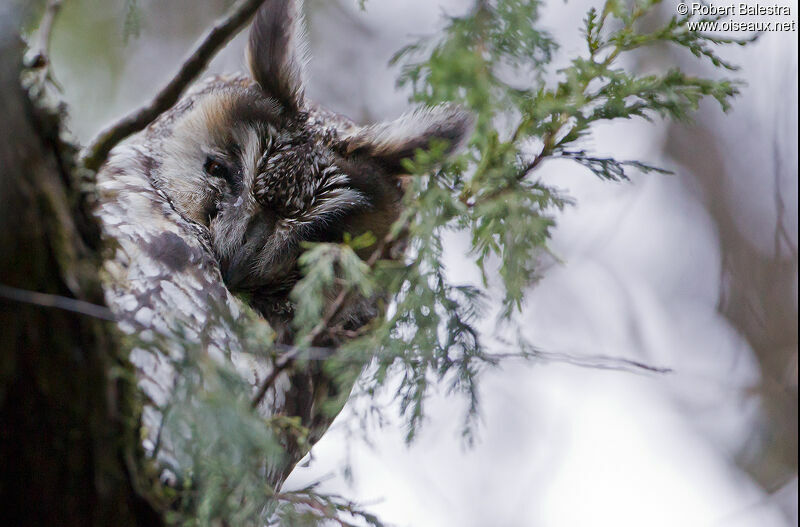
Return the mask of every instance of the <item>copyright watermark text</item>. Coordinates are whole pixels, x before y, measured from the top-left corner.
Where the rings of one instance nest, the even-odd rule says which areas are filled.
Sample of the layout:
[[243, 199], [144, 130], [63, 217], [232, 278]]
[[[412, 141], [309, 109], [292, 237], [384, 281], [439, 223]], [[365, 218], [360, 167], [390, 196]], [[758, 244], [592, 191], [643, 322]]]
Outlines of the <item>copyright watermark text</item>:
[[687, 25], [690, 31], [715, 32], [792, 32], [797, 31], [797, 21], [794, 16], [797, 5], [792, 6], [780, 3], [764, 4], [753, 2], [723, 3], [716, 4], [703, 2], [682, 2], [677, 4], [676, 11], [678, 15], [683, 16], [700, 17], [701, 19], [688, 21]]

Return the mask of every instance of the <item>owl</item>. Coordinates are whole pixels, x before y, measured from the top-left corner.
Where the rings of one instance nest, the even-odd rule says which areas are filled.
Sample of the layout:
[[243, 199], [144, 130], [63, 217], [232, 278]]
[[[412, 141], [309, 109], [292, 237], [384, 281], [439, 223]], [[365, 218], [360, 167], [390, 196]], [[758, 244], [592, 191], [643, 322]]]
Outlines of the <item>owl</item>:
[[[361, 126], [306, 99], [302, 72], [304, 48], [300, 1], [266, 0], [255, 16], [250, 33], [247, 52], [249, 75], [222, 76], [204, 80], [142, 132], [114, 150], [98, 175], [99, 215], [109, 248], [105, 269], [106, 297], [125, 331], [146, 339], [179, 334], [202, 343], [206, 352], [249, 369], [236, 328], [236, 317], [243, 309], [240, 292], [277, 332], [277, 339], [290, 343], [292, 306], [288, 295], [300, 277], [298, 262], [305, 242], [337, 242], [369, 231], [380, 241], [400, 214], [405, 160], [434, 143], [444, 143], [451, 153], [464, 142], [471, 128], [471, 116], [454, 105], [419, 110], [391, 122]], [[130, 358], [141, 372], [140, 384], [157, 406], [168, 399], [175, 373], [163, 358], [135, 349]], [[265, 405], [303, 417], [305, 421], [314, 420], [310, 394], [296, 392], [317, 390], [318, 372], [300, 372]], [[348, 323], [360, 326], [375, 314], [374, 306], [362, 300], [345, 310]], [[258, 382], [257, 368], [250, 367], [252, 380]]]
[[305, 98], [302, 74], [302, 26], [299, 2], [267, 1], [254, 18], [248, 49], [249, 76], [209, 79], [147, 130], [141, 139], [151, 156], [149, 176], [154, 186], [165, 193], [179, 214], [206, 231], [228, 290], [246, 293], [275, 326], [281, 326], [280, 316], [287, 311], [288, 294], [299, 277], [297, 262], [304, 242], [339, 242], [346, 233], [355, 236], [368, 231], [381, 240], [400, 213], [402, 162], [435, 140], [447, 142], [452, 150], [462, 142], [469, 128], [469, 115], [455, 107], [442, 107], [420, 111], [394, 122], [360, 127], [344, 117], [323, 109]]

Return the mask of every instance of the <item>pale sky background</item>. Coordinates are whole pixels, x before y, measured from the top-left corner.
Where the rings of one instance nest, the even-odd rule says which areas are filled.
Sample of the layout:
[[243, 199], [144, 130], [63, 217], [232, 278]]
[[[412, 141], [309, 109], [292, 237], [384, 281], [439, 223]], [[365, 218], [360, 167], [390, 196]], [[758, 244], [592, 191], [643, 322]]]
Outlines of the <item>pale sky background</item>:
[[[314, 449], [312, 463], [291, 475], [287, 488], [329, 476], [323, 488], [366, 503], [387, 522], [401, 526], [438, 527], [698, 526], [777, 527], [797, 524], [797, 477], [776, 495], [769, 496], [732, 462], [757, 421], [758, 402], [745, 393], [759, 378], [759, 365], [744, 338], [716, 311], [722, 279], [718, 233], [694, 189], [689, 172], [662, 154], [668, 131], [665, 126], [629, 122], [598, 127], [587, 146], [599, 152], [656, 163], [676, 171], [676, 176], [646, 175], [624, 184], [600, 182], [582, 168], [562, 162], [543, 165], [545, 180], [568, 191], [578, 202], [560, 216], [552, 246], [561, 259], [532, 292], [521, 317], [532, 341], [549, 352], [625, 357], [675, 369], [667, 377], [585, 369], [563, 364], [510, 362], [482, 378], [483, 416], [476, 447], [464, 450], [459, 435], [463, 406], [440, 395], [428, 404], [428, 418], [416, 443], [406, 448], [401, 428], [389, 427], [372, 433], [374, 449], [346, 435], [343, 426], [335, 426]], [[460, 14], [470, 3], [462, 1], [368, 1], [366, 14], [358, 11], [354, 0], [335, 3], [314, 2], [311, 23], [310, 97], [359, 120], [392, 118], [409, 109], [407, 94], [394, 88], [395, 71], [386, 66], [391, 54], [414, 37], [442, 27], [441, 12]], [[782, 187], [795, 248], [797, 240], [797, 59], [797, 32], [768, 35], [751, 47], [726, 54], [744, 66], [739, 75], [749, 81], [732, 114], [724, 117], [717, 107], [705, 105], [700, 118], [714, 124], [726, 149], [725, 163], [754, 167], [735, 183], [732, 198], [741, 209], [742, 229], [756, 243], [772, 243], [774, 211], [772, 176], [758, 157], [775, 155], [758, 144], [780, 128], [787, 137], [777, 151], [790, 166]], [[208, 23], [218, 8], [200, 2], [186, 13], [181, 31], [170, 32], [175, 17], [145, 18], [142, 36], [123, 49], [128, 61], [105, 72], [103, 59], [86, 62], [54, 51], [55, 70], [68, 100], [83, 118], [75, 122], [75, 131], [85, 139], [105, 122], [146, 99], [180, 60], [190, 44], [185, 35]], [[599, 1], [549, 2], [544, 22], [561, 44], [562, 59], [584, 48], [578, 28], [587, 8]], [[463, 255], [464, 241], [455, 236], [448, 247], [448, 270], [460, 281], [478, 279]], [[213, 62], [212, 71], [243, 70], [241, 35]], [[56, 32], [55, 47], [80, 49], [79, 38]], [[347, 483], [340, 470], [349, 453], [355, 483]]]

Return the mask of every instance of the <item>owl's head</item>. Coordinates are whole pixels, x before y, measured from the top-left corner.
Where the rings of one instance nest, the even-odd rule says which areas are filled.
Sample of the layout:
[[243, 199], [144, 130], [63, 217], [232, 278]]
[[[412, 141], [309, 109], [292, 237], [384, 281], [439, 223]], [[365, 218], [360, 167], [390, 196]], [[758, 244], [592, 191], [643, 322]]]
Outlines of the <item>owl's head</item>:
[[453, 151], [463, 142], [471, 128], [471, 115], [451, 106], [416, 111], [393, 122], [360, 127], [343, 117], [315, 106], [305, 98], [302, 76], [302, 24], [299, 1], [267, 0], [256, 15], [250, 34], [248, 53], [250, 77], [217, 78], [200, 85], [148, 132], [156, 153], [153, 182], [167, 194], [177, 210], [189, 219], [208, 228], [226, 283], [231, 290], [255, 290], [288, 291], [297, 280], [297, 262], [304, 241], [340, 241], [347, 232], [354, 236], [369, 231], [380, 240], [399, 215], [402, 190], [403, 160], [441, 140]]

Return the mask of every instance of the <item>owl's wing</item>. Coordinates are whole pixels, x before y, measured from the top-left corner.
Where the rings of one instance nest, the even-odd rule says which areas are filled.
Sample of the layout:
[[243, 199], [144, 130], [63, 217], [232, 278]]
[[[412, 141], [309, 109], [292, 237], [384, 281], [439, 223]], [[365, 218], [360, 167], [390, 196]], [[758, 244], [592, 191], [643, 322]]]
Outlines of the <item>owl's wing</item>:
[[[137, 369], [140, 387], [151, 402], [145, 407], [144, 420], [149, 433], [144, 448], [152, 450], [162, 424], [163, 410], [169, 403], [179, 374], [175, 368], [187, 352], [198, 350], [225, 365], [231, 365], [255, 386], [272, 368], [272, 361], [257, 349], [247, 349], [241, 326], [253, 322], [254, 313], [228, 291], [223, 282], [205, 230], [182, 217], [173, 207], [165, 194], [153, 186], [147, 174], [158, 164], [144, 146], [134, 144], [118, 147], [97, 175], [98, 205], [96, 213], [101, 221], [106, 248], [103, 280], [106, 300], [118, 321], [119, 328], [131, 338], [130, 358]], [[259, 408], [264, 415], [280, 410], [289, 387], [285, 374], [274, 386], [275, 390], [266, 397]], [[159, 456], [169, 456], [168, 448], [159, 450]]]

